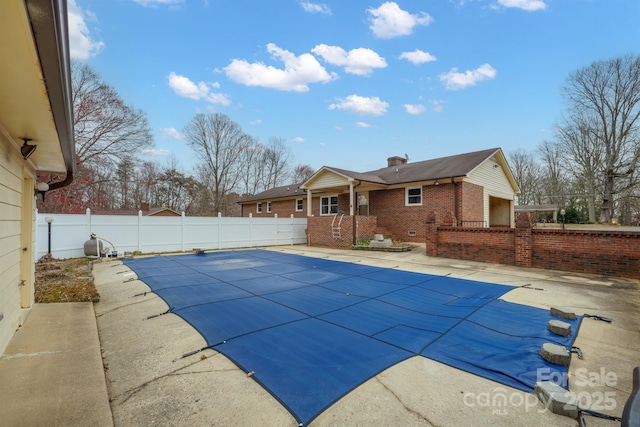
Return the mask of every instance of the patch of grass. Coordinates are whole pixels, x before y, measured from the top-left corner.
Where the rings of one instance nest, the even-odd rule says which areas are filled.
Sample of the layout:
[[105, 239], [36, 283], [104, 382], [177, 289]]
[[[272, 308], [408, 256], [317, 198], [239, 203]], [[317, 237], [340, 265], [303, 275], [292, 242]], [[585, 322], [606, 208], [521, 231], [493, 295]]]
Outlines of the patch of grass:
[[35, 301], [39, 303], [74, 302], [95, 302], [99, 301], [99, 294], [90, 278], [90, 266], [88, 258], [75, 258], [62, 260], [44, 257], [36, 263], [35, 270]]
[[368, 247], [371, 239], [357, 239], [356, 242], [355, 246], [359, 246]]

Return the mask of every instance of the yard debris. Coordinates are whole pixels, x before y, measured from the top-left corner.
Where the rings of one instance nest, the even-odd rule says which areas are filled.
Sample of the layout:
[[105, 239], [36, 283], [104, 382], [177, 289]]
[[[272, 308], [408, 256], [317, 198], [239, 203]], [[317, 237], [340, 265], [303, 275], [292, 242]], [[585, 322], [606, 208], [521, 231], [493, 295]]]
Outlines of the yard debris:
[[99, 295], [91, 279], [90, 272], [90, 263], [88, 258], [57, 259], [48, 256], [44, 256], [35, 264], [35, 302], [40, 303], [79, 302], [95, 302], [99, 301]]

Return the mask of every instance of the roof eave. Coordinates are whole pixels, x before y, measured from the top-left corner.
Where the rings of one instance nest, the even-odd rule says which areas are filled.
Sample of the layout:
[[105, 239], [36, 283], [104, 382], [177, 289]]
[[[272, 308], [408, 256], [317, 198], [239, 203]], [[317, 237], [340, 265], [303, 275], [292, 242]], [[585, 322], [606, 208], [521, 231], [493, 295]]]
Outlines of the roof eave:
[[76, 156], [73, 123], [73, 112], [69, 42], [68, 37], [67, 4], [66, 0], [25, 0], [43, 75], [49, 98], [50, 104], [67, 173], [73, 174], [76, 169]]

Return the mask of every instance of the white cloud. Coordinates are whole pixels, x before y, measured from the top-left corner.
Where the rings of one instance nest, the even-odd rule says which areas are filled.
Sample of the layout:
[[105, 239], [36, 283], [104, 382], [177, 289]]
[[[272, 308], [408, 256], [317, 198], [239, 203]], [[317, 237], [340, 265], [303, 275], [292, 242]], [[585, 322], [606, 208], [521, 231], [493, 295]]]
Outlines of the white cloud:
[[318, 13], [330, 15], [332, 14], [331, 10], [327, 5], [323, 4], [314, 3], [307, 1], [304, 1], [300, 2], [301, 7], [306, 11], [304, 12], [313, 13]]
[[528, 11], [532, 11], [543, 10], [547, 7], [546, 3], [542, 0], [498, 0], [498, 4], [508, 8], [519, 8]]
[[178, 5], [184, 3], [184, 0], [132, 0], [135, 2], [145, 7], [154, 7], [160, 5], [166, 5], [173, 6]]
[[254, 125], [258, 125], [262, 123], [262, 120], [261, 119], [257, 119], [249, 122], [251, 123], [249, 124]]
[[91, 11], [84, 10], [77, 6], [75, 0], [68, 0], [68, 27], [69, 35], [70, 55], [72, 59], [85, 60], [98, 54], [105, 46], [104, 42], [93, 40], [92, 36], [88, 27], [85, 21], [88, 20], [95, 21], [96, 17]]
[[431, 108], [433, 112], [442, 112], [444, 108], [443, 106], [444, 102], [443, 100], [429, 100], [430, 105], [431, 103]]
[[168, 77], [168, 84], [179, 96], [195, 100], [205, 100], [213, 104], [228, 105], [231, 103], [227, 95], [219, 93], [212, 93], [210, 89], [220, 87], [218, 85], [210, 83], [200, 82], [196, 84], [186, 77], [171, 72]]
[[164, 149], [143, 149], [141, 153], [145, 155], [156, 156], [167, 156], [171, 154], [172, 153], [168, 150]]
[[330, 74], [324, 69], [313, 55], [307, 53], [297, 56], [290, 52], [280, 48], [271, 42], [267, 47], [268, 52], [276, 59], [281, 60], [284, 64], [284, 70], [260, 62], [250, 63], [244, 60], [235, 59], [224, 69], [228, 78], [243, 85], [265, 87], [287, 91], [307, 92], [309, 88], [307, 84], [320, 82], [325, 83], [338, 78], [334, 73]]
[[356, 127], [364, 128], [368, 128], [372, 126], [371, 125], [365, 122], [362, 122], [360, 121], [355, 123]]
[[370, 28], [376, 37], [381, 38], [389, 38], [410, 35], [416, 25], [428, 26], [434, 20], [431, 16], [425, 12], [420, 12], [415, 15], [403, 10], [394, 2], [386, 2], [376, 9], [368, 9], [367, 12], [373, 16], [370, 19]]
[[389, 104], [381, 100], [377, 97], [363, 97], [353, 94], [343, 99], [339, 98], [337, 100], [338, 102], [329, 106], [329, 109], [339, 109], [348, 111], [361, 116], [370, 115], [375, 116], [379, 116], [386, 113], [389, 106]]
[[294, 137], [292, 141], [297, 143], [301, 143], [305, 141], [304, 138], [300, 137]]
[[423, 105], [419, 104], [404, 104], [403, 107], [404, 107], [406, 112], [413, 115], [418, 115], [426, 111], [426, 109]]
[[314, 47], [311, 52], [321, 57], [325, 61], [331, 64], [339, 66], [344, 66], [345, 72], [356, 75], [367, 76], [371, 74], [375, 68], [383, 68], [388, 67], [385, 59], [381, 57], [373, 50], [366, 48], [359, 48], [353, 49], [347, 52], [342, 48], [338, 46], [330, 46], [321, 44]]
[[180, 140], [184, 139], [184, 135], [176, 129], [172, 127], [168, 128], [161, 128], [162, 136], [165, 138], [171, 139]]
[[454, 68], [450, 71], [446, 73], [442, 73], [439, 77], [447, 89], [452, 90], [457, 90], [476, 85], [479, 82], [495, 78], [497, 71], [489, 64], [484, 64], [474, 70], [468, 70], [464, 73], [458, 72], [457, 68]]
[[400, 59], [406, 59], [416, 65], [424, 63], [432, 62], [437, 60], [437, 58], [429, 53], [417, 49], [412, 52], [404, 52], [400, 55]]

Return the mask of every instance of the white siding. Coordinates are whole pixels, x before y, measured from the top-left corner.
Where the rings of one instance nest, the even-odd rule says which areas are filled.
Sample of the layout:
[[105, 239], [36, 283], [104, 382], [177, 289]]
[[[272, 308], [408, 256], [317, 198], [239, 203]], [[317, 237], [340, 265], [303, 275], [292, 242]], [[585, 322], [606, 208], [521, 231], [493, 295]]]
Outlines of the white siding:
[[330, 171], [324, 171], [320, 174], [310, 183], [309, 182], [308, 188], [314, 189], [321, 188], [327, 188], [340, 186], [349, 185], [348, 179], [343, 176]]
[[[22, 184], [22, 168], [15, 157], [3, 155], [0, 158], [0, 312], [4, 316], [0, 322], [0, 355], [4, 351], [19, 324], [21, 312], [20, 293], [20, 276], [21, 216]], [[2, 149], [12, 153], [15, 149], [0, 133], [0, 145]]]
[[470, 172], [466, 181], [483, 187], [483, 197], [484, 221], [489, 225], [489, 197], [496, 197], [513, 201], [515, 196], [511, 185], [501, 165], [492, 157]]

